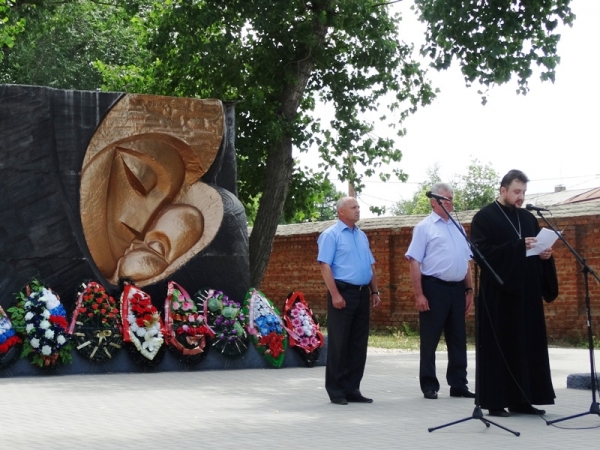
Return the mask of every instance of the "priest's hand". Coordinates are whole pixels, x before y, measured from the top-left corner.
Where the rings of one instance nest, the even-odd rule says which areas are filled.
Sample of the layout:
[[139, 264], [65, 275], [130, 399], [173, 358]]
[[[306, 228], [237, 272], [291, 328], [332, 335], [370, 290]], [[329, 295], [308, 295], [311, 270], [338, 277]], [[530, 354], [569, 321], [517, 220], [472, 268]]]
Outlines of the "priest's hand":
[[540, 253], [540, 259], [545, 260], [549, 259], [552, 255], [552, 248], [549, 248]]
[[528, 237], [524, 238], [525, 241], [526, 249], [530, 249], [534, 246], [536, 242], [536, 238], [534, 237]]
[[427, 300], [424, 294], [417, 294], [415, 298], [415, 306], [418, 312], [424, 312], [429, 310], [429, 305]]

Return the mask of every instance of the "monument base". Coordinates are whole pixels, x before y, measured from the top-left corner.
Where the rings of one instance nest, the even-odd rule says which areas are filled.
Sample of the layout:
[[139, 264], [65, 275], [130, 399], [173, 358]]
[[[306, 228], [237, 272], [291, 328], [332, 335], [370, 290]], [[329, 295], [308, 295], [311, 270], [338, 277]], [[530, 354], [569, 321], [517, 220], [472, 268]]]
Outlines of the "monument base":
[[591, 381], [591, 377], [590, 373], [582, 373], [580, 374], [572, 374], [568, 375], [567, 380], [567, 388], [576, 389], [591, 390], [592, 386]]
[[[81, 356], [77, 351], [72, 351], [73, 362], [69, 364], [60, 364], [55, 368], [48, 369], [35, 366], [26, 358], [17, 360], [13, 365], [0, 371], [0, 378], [7, 378], [21, 376], [40, 376], [90, 374], [133, 373], [169, 372], [190, 371], [249, 369], [274, 369], [256, 349], [252, 344], [242, 356], [234, 358], [227, 357], [217, 352], [214, 348], [210, 348], [205, 359], [195, 365], [187, 364], [181, 361], [176, 354], [167, 348], [163, 360], [154, 366], [149, 366], [136, 364], [127, 350], [122, 349], [116, 353], [112, 360], [105, 362], [93, 363]], [[308, 367], [296, 349], [288, 347], [281, 368], [302, 367]], [[327, 338], [325, 344], [320, 350], [320, 354], [315, 366], [324, 366], [326, 361], [327, 345]]]

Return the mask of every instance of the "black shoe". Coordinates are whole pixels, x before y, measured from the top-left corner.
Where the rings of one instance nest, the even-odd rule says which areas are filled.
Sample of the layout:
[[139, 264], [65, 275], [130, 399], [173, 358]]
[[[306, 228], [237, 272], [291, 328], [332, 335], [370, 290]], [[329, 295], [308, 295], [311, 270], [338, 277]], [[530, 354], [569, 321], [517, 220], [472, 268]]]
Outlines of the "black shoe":
[[426, 390], [424, 393], [424, 398], [429, 399], [437, 399], [438, 397], [438, 395], [436, 391], [432, 390]]
[[348, 403], [347, 399], [344, 397], [330, 397], [331, 403], [332, 403], [340, 405], [347, 405]]
[[469, 388], [455, 388], [451, 387], [450, 390], [450, 397], [474, 398], [476, 397], [475, 393], [472, 392], [467, 389]]
[[490, 416], [503, 417], [508, 417], [511, 415], [505, 409], [499, 408], [501, 409], [489, 409], [489, 414]]
[[547, 412], [544, 410], [535, 408], [532, 406], [527, 404], [524, 404], [515, 406], [508, 408], [511, 413], [516, 413], [532, 415], [543, 415]]
[[349, 394], [345, 395], [348, 402], [365, 403], [373, 403], [373, 399], [365, 397], [359, 392], [360, 393]]

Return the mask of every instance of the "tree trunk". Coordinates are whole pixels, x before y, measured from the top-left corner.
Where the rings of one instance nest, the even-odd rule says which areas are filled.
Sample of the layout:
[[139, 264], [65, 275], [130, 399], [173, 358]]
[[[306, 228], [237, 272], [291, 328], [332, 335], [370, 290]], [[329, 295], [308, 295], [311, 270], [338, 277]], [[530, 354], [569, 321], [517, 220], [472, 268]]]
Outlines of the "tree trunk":
[[[259, 288], [271, 254], [274, 237], [285, 203], [292, 179], [294, 164], [292, 156], [292, 140], [291, 136], [284, 135], [280, 141], [275, 143], [269, 152], [266, 161], [266, 176], [264, 188], [249, 242], [250, 283], [254, 287]], [[288, 84], [280, 96], [280, 112], [285, 121], [292, 122], [296, 119], [298, 109], [314, 66], [313, 52], [315, 48], [322, 47], [327, 31], [327, 24], [318, 19], [320, 11], [329, 11], [332, 0], [327, 0], [320, 2], [315, 2], [314, 11], [314, 33], [316, 37], [316, 43], [314, 47], [306, 49], [298, 54], [295, 63], [287, 65], [296, 76], [293, 83]]]
[[249, 242], [250, 248], [250, 282], [253, 287], [259, 287], [270, 257], [274, 237], [285, 202], [292, 178], [293, 169], [292, 146], [291, 139], [285, 138], [274, 147], [268, 155], [266, 165], [267, 173], [264, 190], [259, 206]]

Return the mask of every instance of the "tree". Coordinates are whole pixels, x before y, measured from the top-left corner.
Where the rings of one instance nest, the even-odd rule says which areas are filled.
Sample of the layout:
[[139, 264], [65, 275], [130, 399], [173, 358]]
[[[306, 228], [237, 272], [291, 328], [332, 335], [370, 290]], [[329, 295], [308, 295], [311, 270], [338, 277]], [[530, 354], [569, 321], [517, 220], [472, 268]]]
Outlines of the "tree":
[[494, 201], [498, 193], [500, 178], [499, 174], [488, 164], [483, 166], [477, 159], [473, 159], [467, 169], [467, 174], [459, 176], [455, 183], [454, 204], [456, 210], [462, 211], [479, 209], [488, 204]]
[[137, 12], [117, 5], [98, 4], [91, 1], [75, 1], [57, 4], [40, 2], [37, 8], [14, 7], [11, 15], [15, 20], [22, 21], [27, 20], [26, 32], [21, 34], [13, 47], [5, 52], [4, 60], [0, 60], [0, 82], [5, 83], [40, 85], [68, 89], [98, 90], [102, 82], [101, 72], [93, 65], [97, 61], [101, 61], [105, 64], [141, 63], [144, 50], [137, 43], [138, 34], [131, 22], [132, 16]]
[[[279, 224], [285, 224], [331, 220], [337, 218], [337, 200], [347, 194], [337, 190], [335, 186], [327, 177], [323, 178], [322, 174], [315, 174], [309, 173], [308, 177], [306, 173], [302, 172], [296, 175], [290, 188], [283, 213]], [[248, 224], [253, 225], [256, 218], [260, 197], [258, 197], [249, 204], [245, 205]]]
[[[456, 175], [454, 181], [451, 182], [454, 192], [453, 204], [456, 211], [476, 210], [492, 202], [497, 195], [500, 178], [497, 172], [488, 164], [484, 165], [477, 159], [473, 159], [467, 168], [465, 175]], [[410, 200], [401, 200], [392, 207], [392, 214], [397, 215], [405, 215], [426, 214], [431, 211], [430, 201], [425, 194], [436, 183], [442, 181], [439, 175], [440, 164], [436, 164], [427, 170], [427, 180], [419, 184], [418, 189]]]
[[575, 17], [570, 8], [571, 0], [415, 0], [421, 21], [427, 23], [426, 42], [421, 51], [434, 61], [433, 66], [439, 70], [448, 68], [455, 57], [459, 62], [467, 85], [478, 82], [485, 86], [507, 83], [513, 75], [517, 75], [518, 93], [526, 94], [529, 90], [528, 81], [532, 74], [534, 64], [542, 68], [541, 79], [554, 81], [556, 68], [560, 60], [556, 48], [561, 36], [555, 32], [560, 21], [571, 26]]
[[391, 211], [393, 215], [409, 215], [426, 214], [431, 212], [431, 206], [429, 200], [426, 196], [426, 192], [430, 189], [433, 184], [442, 181], [439, 172], [440, 168], [439, 163], [435, 163], [434, 165], [426, 170], [427, 179], [419, 184], [417, 190], [413, 195], [412, 199], [408, 200], [401, 200], [392, 206]]
[[337, 201], [346, 195], [346, 194], [336, 189], [335, 185], [326, 177], [324, 179], [321, 174], [317, 174], [313, 177], [304, 177], [305, 184], [296, 187], [292, 186], [287, 196], [296, 195], [301, 196], [305, 207], [301, 209], [291, 207], [297, 205], [301, 199], [295, 198], [293, 201], [287, 200], [284, 210], [284, 219], [286, 223], [295, 223], [334, 220], [337, 216]]
[[25, 20], [22, 18], [14, 20], [11, 15], [11, 8], [14, 4], [9, 0], [0, 0], [0, 62], [2, 62], [6, 49], [13, 47], [17, 35], [23, 31], [25, 26]]

